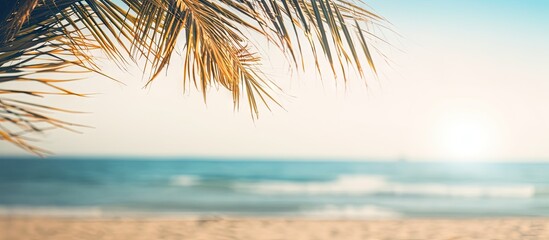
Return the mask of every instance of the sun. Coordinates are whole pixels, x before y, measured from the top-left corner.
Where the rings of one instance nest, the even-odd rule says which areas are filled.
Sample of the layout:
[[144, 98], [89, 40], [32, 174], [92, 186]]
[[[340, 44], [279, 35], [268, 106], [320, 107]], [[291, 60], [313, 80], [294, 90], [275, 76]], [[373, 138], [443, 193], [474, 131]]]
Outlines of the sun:
[[465, 112], [456, 112], [449, 114], [445, 114], [440, 120], [436, 131], [437, 135], [436, 139], [440, 156], [446, 160], [476, 161], [486, 159], [490, 157], [497, 139], [496, 138], [494, 129], [495, 125], [491, 122], [489, 117], [484, 114], [464, 111]]

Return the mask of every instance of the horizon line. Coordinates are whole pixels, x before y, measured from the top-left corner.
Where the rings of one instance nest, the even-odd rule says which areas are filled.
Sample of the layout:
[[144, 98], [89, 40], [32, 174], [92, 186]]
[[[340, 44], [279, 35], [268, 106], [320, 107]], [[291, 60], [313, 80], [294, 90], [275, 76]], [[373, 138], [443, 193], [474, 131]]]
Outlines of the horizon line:
[[479, 163], [549, 163], [549, 158], [522, 158], [494, 159], [448, 159], [426, 158], [419, 158], [397, 157], [393, 158], [371, 157], [335, 157], [331, 156], [327, 157], [279, 156], [227, 156], [205, 155], [200, 156], [194, 155], [128, 155], [115, 154], [109, 155], [56, 155], [43, 157], [31, 155], [18, 154], [10, 155], [0, 156], [0, 160], [11, 159], [44, 160], [106, 160], [129, 161], [135, 160], [146, 161], [231, 161], [236, 162], [240, 161], [259, 162], [350, 162], [383, 162], [406, 163], [460, 163], [464, 164]]

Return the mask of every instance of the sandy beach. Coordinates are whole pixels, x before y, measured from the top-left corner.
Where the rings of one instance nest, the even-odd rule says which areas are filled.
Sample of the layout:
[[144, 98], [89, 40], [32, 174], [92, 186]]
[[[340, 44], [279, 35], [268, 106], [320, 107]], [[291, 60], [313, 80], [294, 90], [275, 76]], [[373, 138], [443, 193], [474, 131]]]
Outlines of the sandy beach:
[[410, 240], [414, 239], [439, 240], [464, 240], [468, 239], [511, 240], [549, 239], [549, 218], [529, 219], [418, 219], [396, 220], [337, 220], [277, 219], [204, 219], [200, 220], [180, 219], [101, 219], [79, 218], [23, 217], [9, 217], [5, 216], [0, 219], [0, 240], [43, 240], [47, 239], [66, 240], [80, 239], [85, 240], [123, 240], [130, 239], [134, 240], [177, 239], [209, 240], [220, 239], [259, 240], [280, 240], [284, 239], [299, 240], [314, 240], [337, 239], [353, 240], [357, 239], [372, 240]]

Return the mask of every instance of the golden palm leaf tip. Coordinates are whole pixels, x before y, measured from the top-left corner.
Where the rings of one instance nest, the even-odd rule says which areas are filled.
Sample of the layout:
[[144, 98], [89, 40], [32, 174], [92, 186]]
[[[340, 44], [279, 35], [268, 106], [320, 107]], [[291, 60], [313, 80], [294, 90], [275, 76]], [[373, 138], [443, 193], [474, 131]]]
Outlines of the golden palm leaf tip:
[[[194, 85], [206, 99], [207, 88], [221, 86], [232, 92], [234, 104], [238, 107], [241, 97], [246, 96], [253, 118], [258, 117], [258, 102], [278, 104], [271, 94], [276, 85], [263, 76], [258, 66], [261, 62], [257, 49], [250, 47], [257, 43], [250, 35], [262, 36], [267, 41], [274, 44], [289, 59], [290, 65], [299, 70], [305, 70], [304, 55], [312, 55], [316, 69], [321, 74], [320, 60], [327, 60], [335, 77], [340, 73], [346, 81], [345, 66], [351, 65], [363, 76], [364, 69], [360, 60], [362, 56], [368, 63], [368, 68], [376, 75], [376, 71], [371, 51], [375, 46], [370, 46], [378, 36], [368, 29], [384, 26], [385, 22], [383, 18], [360, 6], [361, 2], [348, 0], [153, 0], [4, 0], [6, 6], [0, 13], [4, 24], [0, 29], [0, 84], [26, 82], [32, 82], [42, 85], [39, 91], [0, 88], [0, 139], [8, 141], [36, 154], [46, 154], [45, 150], [31, 146], [26, 133], [35, 133], [54, 128], [70, 128], [72, 124], [48, 117], [48, 113], [59, 109], [23, 101], [9, 99], [3, 96], [27, 94], [40, 97], [50, 94], [84, 96], [61, 86], [64, 82], [76, 80], [72, 77], [75, 73], [88, 72], [104, 75], [95, 63], [96, 59], [91, 52], [100, 50], [123, 71], [125, 65], [140, 58], [145, 59], [149, 85], [167, 68], [179, 37], [183, 37], [185, 58], [183, 69], [184, 87]], [[49, 78], [43, 77], [46, 72]]]

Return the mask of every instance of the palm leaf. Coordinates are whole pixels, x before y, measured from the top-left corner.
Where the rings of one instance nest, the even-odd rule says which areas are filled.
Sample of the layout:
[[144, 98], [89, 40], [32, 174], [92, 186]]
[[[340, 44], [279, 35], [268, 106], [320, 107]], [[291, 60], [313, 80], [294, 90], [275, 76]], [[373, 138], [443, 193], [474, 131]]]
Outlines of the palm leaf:
[[361, 62], [365, 59], [368, 64], [368, 69], [377, 74], [370, 45], [378, 43], [378, 36], [367, 30], [369, 26], [384, 28], [385, 19], [362, 7], [363, 3], [347, 0], [112, 0], [13, 0], [0, 13], [0, 17], [7, 23], [0, 28], [0, 84], [12, 84], [31, 82], [41, 85], [40, 90], [5, 88], [0, 85], [0, 138], [40, 155], [44, 150], [32, 147], [28, 142], [27, 133], [34, 133], [53, 128], [70, 128], [75, 125], [54, 119], [47, 114], [37, 114], [35, 110], [55, 112], [60, 110], [27, 101], [14, 102], [6, 99], [6, 95], [24, 95], [42, 97], [50, 94], [86, 96], [66, 88], [63, 84], [69, 81], [77, 81], [71, 75], [84, 72], [103, 74], [95, 62], [95, 51], [101, 51], [122, 70], [137, 59], [145, 59], [144, 71], [148, 77], [147, 85], [152, 84], [162, 71], [167, 69], [178, 42], [184, 42], [185, 60], [183, 64], [183, 75], [186, 89], [192, 84], [202, 92], [205, 100], [207, 90], [212, 87], [222, 86], [232, 92], [234, 106], [239, 107], [240, 99], [243, 95], [247, 99], [253, 118], [259, 115], [259, 101], [264, 104], [277, 103], [272, 93], [279, 91], [274, 83], [262, 75], [259, 67], [261, 60], [253, 38], [259, 36], [278, 47], [295, 69], [306, 70], [308, 55], [312, 55], [318, 73], [322, 74], [320, 61], [327, 61], [334, 76], [341, 74], [346, 82], [347, 78], [345, 66], [352, 65], [362, 76], [365, 70]]

